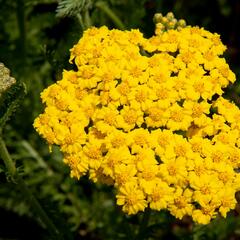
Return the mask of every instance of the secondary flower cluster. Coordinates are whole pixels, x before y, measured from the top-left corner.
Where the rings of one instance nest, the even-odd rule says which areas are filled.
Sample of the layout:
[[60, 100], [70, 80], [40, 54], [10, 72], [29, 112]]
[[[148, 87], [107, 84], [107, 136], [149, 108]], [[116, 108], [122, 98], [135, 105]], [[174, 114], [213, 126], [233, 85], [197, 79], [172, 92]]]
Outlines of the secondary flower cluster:
[[12, 85], [16, 83], [16, 80], [12, 77], [10, 75], [10, 71], [9, 69], [5, 67], [3, 63], [0, 63], [0, 99], [2, 95], [2, 94], [8, 90]]
[[71, 50], [70, 62], [76, 64], [78, 71], [63, 71], [63, 79], [44, 90], [41, 95], [43, 101], [46, 105], [45, 112], [35, 120], [34, 126], [50, 145], [54, 144], [59, 145], [64, 155], [64, 162], [70, 166], [72, 177], [79, 178], [87, 173], [91, 180], [113, 185], [116, 189], [117, 204], [122, 206], [123, 211], [129, 214], [134, 214], [148, 207], [155, 210], [168, 209], [170, 213], [180, 219], [185, 215], [190, 215], [196, 222], [206, 224], [219, 213], [226, 218], [227, 212], [235, 208], [236, 203], [235, 194], [240, 188], [239, 168], [240, 164], [240, 110], [232, 103], [221, 96], [225, 87], [236, 80], [225, 59], [219, 56], [226, 50], [218, 35], [197, 27], [188, 27], [176, 30], [172, 29], [147, 39], [137, 30], [126, 31], [110, 30], [106, 27], [87, 29], [80, 40]]

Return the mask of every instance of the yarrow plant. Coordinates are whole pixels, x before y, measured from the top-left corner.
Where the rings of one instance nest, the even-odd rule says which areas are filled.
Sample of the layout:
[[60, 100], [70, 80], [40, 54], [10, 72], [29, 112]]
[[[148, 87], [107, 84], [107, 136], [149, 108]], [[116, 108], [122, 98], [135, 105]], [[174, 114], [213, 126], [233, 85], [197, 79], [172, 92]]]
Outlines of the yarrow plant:
[[186, 215], [191, 216], [196, 223], [207, 224], [219, 214], [225, 217], [230, 210], [236, 207], [235, 193], [240, 190], [240, 111], [235, 104], [222, 97], [223, 89], [235, 81], [235, 76], [222, 56], [226, 48], [222, 43], [218, 34], [209, 32], [199, 27], [181, 27], [175, 22], [172, 29], [166, 31], [162, 25], [157, 24], [156, 34], [147, 40], [139, 30], [122, 31], [105, 27], [87, 29], [79, 41], [71, 50], [70, 62], [77, 66], [77, 71], [64, 69], [62, 79], [44, 90], [41, 95], [43, 102], [46, 106], [45, 111], [35, 120], [34, 125], [39, 134], [45, 138], [50, 145], [59, 145], [64, 155], [64, 162], [71, 168], [71, 177], [79, 178], [87, 174], [91, 180], [113, 185], [116, 189], [117, 204], [128, 214], [135, 214], [148, 208], [155, 210], [167, 209], [177, 218], [181, 219]]

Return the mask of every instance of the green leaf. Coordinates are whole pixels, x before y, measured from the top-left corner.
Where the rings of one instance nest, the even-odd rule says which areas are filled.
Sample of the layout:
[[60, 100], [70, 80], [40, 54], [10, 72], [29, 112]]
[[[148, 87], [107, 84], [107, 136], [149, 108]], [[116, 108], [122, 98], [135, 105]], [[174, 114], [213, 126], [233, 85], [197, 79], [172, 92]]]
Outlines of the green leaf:
[[92, 1], [90, 0], [81, 0], [83, 1], [75, 0], [63, 0], [59, 2], [56, 12], [57, 12], [57, 17], [75, 16], [80, 13], [85, 11], [91, 7], [92, 5]]
[[3, 94], [5, 94], [3, 103], [2, 104], [0, 112], [0, 135], [2, 131], [7, 122], [20, 105], [23, 99], [26, 94], [26, 88], [24, 83], [18, 83], [11, 87], [11, 89], [7, 92]]
[[5, 167], [2, 165], [0, 165], [0, 173], [2, 173], [6, 171]]

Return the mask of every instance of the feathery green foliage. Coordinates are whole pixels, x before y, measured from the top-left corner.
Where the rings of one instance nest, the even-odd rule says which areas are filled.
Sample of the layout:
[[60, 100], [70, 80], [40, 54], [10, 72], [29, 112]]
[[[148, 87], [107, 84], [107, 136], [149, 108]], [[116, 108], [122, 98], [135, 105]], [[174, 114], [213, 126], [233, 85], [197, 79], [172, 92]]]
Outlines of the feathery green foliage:
[[76, 16], [76, 15], [86, 11], [90, 9], [92, 6], [92, 1], [90, 0], [61, 0], [58, 5], [57, 10], [56, 8], [57, 16], [58, 17], [63, 17], [72, 16]]

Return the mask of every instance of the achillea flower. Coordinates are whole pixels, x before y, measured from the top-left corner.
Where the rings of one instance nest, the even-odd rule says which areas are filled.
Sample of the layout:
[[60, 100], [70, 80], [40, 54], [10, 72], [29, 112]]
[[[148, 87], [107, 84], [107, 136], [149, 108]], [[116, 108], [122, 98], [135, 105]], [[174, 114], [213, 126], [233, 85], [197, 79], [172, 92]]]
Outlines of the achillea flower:
[[[79, 178], [87, 173], [94, 182], [99, 181], [111, 184], [117, 189], [117, 202], [127, 214], [134, 214], [148, 207], [155, 210], [167, 209], [180, 220], [185, 215], [191, 215], [196, 222], [206, 224], [219, 214], [226, 218], [226, 213], [236, 206], [235, 192], [239, 190], [240, 143], [240, 110], [236, 105], [221, 96], [225, 87], [235, 81], [235, 76], [222, 56], [226, 48], [222, 43], [219, 36], [197, 27], [186, 27], [184, 22], [176, 23], [169, 14], [167, 22], [160, 17], [156, 35], [146, 40], [138, 30], [124, 31], [110, 30], [106, 27], [87, 29], [80, 40], [71, 50], [70, 62], [76, 64], [78, 71], [63, 71], [63, 79], [42, 91], [42, 100], [46, 105], [45, 112], [35, 120], [34, 126], [41, 136], [45, 138], [50, 145], [54, 144], [59, 145], [64, 155], [64, 162], [71, 168], [71, 176]], [[171, 25], [172, 30], [166, 30], [165, 25]]]

